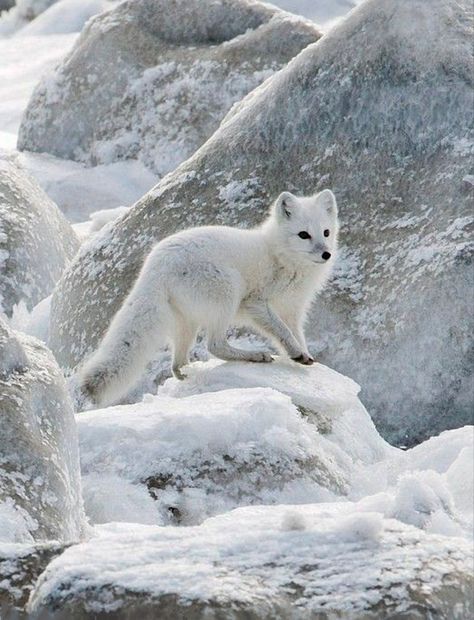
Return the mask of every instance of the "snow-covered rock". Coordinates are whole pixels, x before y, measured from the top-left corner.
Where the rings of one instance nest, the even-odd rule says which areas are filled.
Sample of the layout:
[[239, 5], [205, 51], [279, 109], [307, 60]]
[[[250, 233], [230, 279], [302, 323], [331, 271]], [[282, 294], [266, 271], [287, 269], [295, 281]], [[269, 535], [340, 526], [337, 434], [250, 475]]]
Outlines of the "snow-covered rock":
[[10, 315], [15, 305], [23, 301], [29, 309], [45, 297], [49, 295], [64, 269], [77, 250], [79, 245], [76, 235], [59, 210], [34, 180], [12, 160], [5, 158], [0, 160], [0, 311]]
[[13, 618], [20, 618], [34, 586], [38, 578], [52, 559], [64, 551], [65, 545], [57, 542], [48, 542], [46, 543], [27, 544], [13, 543], [2, 543], [0, 547], [0, 608], [2, 612], [2, 617], [6, 620]]
[[27, 542], [51, 540], [67, 541], [80, 539], [84, 524], [84, 517], [81, 494], [77, 432], [71, 404], [61, 372], [50, 352], [38, 340], [13, 331], [0, 318], [0, 542]]
[[62, 366], [72, 368], [95, 347], [132, 284], [145, 254], [158, 239], [183, 227], [216, 222], [244, 226], [260, 221], [271, 200], [284, 188], [304, 194], [329, 186], [336, 192], [342, 220], [341, 253], [334, 280], [318, 303], [306, 329], [318, 359], [354, 378], [364, 387], [363, 399], [386, 438], [401, 443], [409, 443], [471, 421], [472, 323], [472, 245], [468, 237], [472, 219], [472, 190], [463, 180], [470, 171], [472, 139], [472, 49], [467, 0], [400, 0], [366, 0], [345, 19], [232, 109], [217, 131], [198, 152], [141, 199], [126, 216], [99, 234], [61, 281], [53, 300], [51, 343]]
[[292, 362], [277, 361], [264, 369], [241, 363], [225, 363], [215, 360], [189, 366], [190, 378], [182, 383], [174, 379], [168, 380], [156, 396], [148, 396], [142, 403], [120, 406], [77, 414], [86, 512], [94, 522], [131, 521], [146, 523], [196, 523], [213, 514], [246, 504], [328, 500], [347, 495], [356, 470], [384, 459], [393, 451], [379, 436], [369, 416], [357, 397], [359, 387], [349, 379], [319, 365], [304, 368]]
[[243, 507], [210, 519], [196, 527], [180, 528], [125, 524], [111, 524], [98, 527], [96, 536], [90, 541], [70, 548], [52, 562], [41, 576], [31, 596], [28, 609], [32, 613], [42, 612], [51, 617], [89, 618], [92, 614], [108, 614], [118, 620], [129, 618], [217, 619], [230, 620], [273, 618], [327, 620], [331, 618], [428, 618], [460, 620], [470, 617], [474, 610], [471, 596], [473, 587], [471, 545], [465, 540], [427, 534], [421, 530], [371, 512], [361, 512], [351, 503], [329, 505]]
[[315, 24], [254, 0], [130, 0], [89, 22], [72, 51], [55, 72], [43, 79], [33, 94], [20, 127], [18, 145], [21, 150], [44, 151], [60, 157], [86, 162], [93, 165], [131, 158], [140, 158], [155, 172], [161, 175], [167, 173], [192, 154], [213, 132], [231, 106], [286, 63], [302, 49], [320, 37]]

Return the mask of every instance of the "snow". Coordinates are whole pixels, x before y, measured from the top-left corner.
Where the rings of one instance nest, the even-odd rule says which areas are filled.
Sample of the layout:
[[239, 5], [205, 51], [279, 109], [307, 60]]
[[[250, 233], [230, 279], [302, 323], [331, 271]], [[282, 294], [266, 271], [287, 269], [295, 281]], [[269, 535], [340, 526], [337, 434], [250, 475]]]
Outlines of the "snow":
[[[77, 38], [77, 34], [59, 34], [46, 37], [41, 36], [0, 38], [0, 57], [2, 61], [0, 65], [0, 124], [1, 132], [10, 142], [0, 144], [6, 149], [13, 140], [16, 145], [16, 136], [24, 109], [38, 80], [41, 75], [54, 67], [66, 54]], [[2, 20], [0, 17], [0, 36]]]
[[[449, 605], [449, 597], [444, 601], [443, 584], [451, 584], [457, 605], [451, 609], [451, 618], [466, 618], [469, 612], [468, 588], [471, 565], [470, 546], [467, 541], [431, 535], [375, 513], [357, 513], [357, 506], [348, 503], [296, 506], [289, 508], [306, 527], [286, 527], [289, 507], [265, 506], [243, 508], [209, 519], [198, 527], [179, 528], [124, 524], [110, 524], [98, 527], [92, 541], [67, 549], [61, 557], [53, 561], [40, 579], [29, 604], [30, 611], [60, 608], [66, 613], [80, 610], [84, 613], [114, 612], [118, 618], [125, 611], [138, 617], [146, 610], [172, 617], [191, 617], [198, 609], [201, 615], [221, 608], [246, 610], [248, 617], [305, 617], [321, 612], [347, 617], [359, 617], [370, 611], [384, 617], [414, 613], [420, 603], [423, 610], [432, 605]], [[122, 592], [120, 599], [110, 593]]]
[[[367, 414], [352, 391], [348, 397], [344, 391], [344, 378], [334, 373], [328, 381], [326, 374], [332, 372], [322, 367], [313, 367], [307, 374], [304, 387], [319, 392], [313, 399], [304, 401], [301, 386], [292, 385], [294, 366], [277, 361], [267, 373], [267, 385], [279, 383], [280, 392], [268, 387], [252, 387], [259, 382], [245, 364], [228, 364], [227, 376], [236, 375], [234, 387], [225, 388], [216, 376], [214, 383], [205, 377], [206, 369], [212, 369], [215, 364], [211, 361], [205, 364], [197, 363], [196, 375], [203, 378], [203, 393], [178, 398], [167, 396], [161, 390], [156, 397], [149, 396], [141, 403], [81, 413], [76, 416], [79, 431], [83, 480], [88, 513], [89, 483], [95, 488], [99, 479], [114, 476], [136, 485], [145, 485], [156, 498], [156, 520], [167, 523], [170, 507], [179, 510], [181, 522], [188, 523], [239, 505], [296, 501], [305, 488], [307, 495], [318, 499], [345, 494], [356, 464], [381, 459], [390, 449], [377, 434]], [[147, 519], [152, 499], [143, 495], [140, 501]], [[339, 427], [352, 430], [352, 436], [346, 446]], [[297, 408], [303, 402], [311, 423], [302, 418]], [[121, 505], [112, 520], [126, 520]], [[368, 436], [367, 446], [357, 433], [364, 427]], [[293, 398], [281, 393], [286, 385]], [[112, 507], [106, 500], [105, 507], [109, 515]], [[331, 391], [328, 384], [342, 388]], [[96, 500], [92, 512], [98, 513]], [[338, 417], [345, 420], [338, 424]]]
[[[176, 513], [180, 523], [197, 524], [207, 517], [248, 503], [281, 504], [350, 500], [359, 503], [361, 511], [373, 511], [434, 533], [470, 537], [473, 527], [472, 512], [462, 500], [464, 494], [471, 498], [474, 492], [467, 459], [473, 444], [473, 426], [449, 431], [407, 451], [393, 448], [383, 441], [357, 396], [359, 387], [351, 380], [319, 364], [306, 368], [281, 359], [268, 366], [212, 360], [196, 362], [185, 368], [186, 378], [183, 382], [170, 377], [159, 389], [156, 396], [146, 395], [141, 403], [119, 406], [77, 414], [87, 512], [98, 524], [110, 520], [125, 521], [130, 510], [128, 501], [124, 502], [124, 510], [115, 500], [111, 505], [106, 491], [101, 509], [99, 489], [110, 487], [126, 497], [132, 492], [147, 524], [153, 515], [156, 523], [166, 524]], [[461, 472], [460, 481], [454, 474]], [[151, 495], [142, 492], [147, 487]]]
[[131, 205], [156, 183], [157, 177], [142, 164], [135, 160], [116, 162], [112, 164], [89, 167], [73, 161], [59, 159], [45, 153], [35, 153], [23, 152], [18, 155], [18, 160], [37, 180], [40, 185], [56, 203], [71, 223], [84, 223], [95, 212]]
[[377, 433], [357, 396], [359, 388], [353, 381], [319, 364], [304, 369], [281, 359], [266, 367], [212, 360], [188, 365], [184, 382], [170, 378], [155, 395], [145, 395], [143, 402], [77, 414], [86, 511], [95, 525], [91, 541], [72, 547], [50, 565], [33, 592], [30, 611], [58, 608], [72, 611], [141, 615], [145, 609], [156, 616], [190, 614], [194, 609], [243, 608], [254, 618], [268, 613], [287, 618], [295, 607], [304, 614], [332, 611], [352, 617], [374, 610], [375, 616], [414, 612], [418, 603], [437, 610], [457, 600], [449, 618], [468, 618], [472, 554], [472, 505], [473, 487], [472, 470], [473, 426], [446, 432], [406, 452], [387, 445]]
[[339, 19], [363, 0], [272, 0], [272, 4], [293, 13], [304, 16], [314, 21], [326, 31], [330, 29]]
[[17, 36], [22, 38], [32, 36], [76, 33], [80, 32], [89, 18], [112, 7], [113, 3], [102, 0], [62, 0], [55, 3], [43, 12], [35, 19], [28, 24], [24, 26], [18, 31]]

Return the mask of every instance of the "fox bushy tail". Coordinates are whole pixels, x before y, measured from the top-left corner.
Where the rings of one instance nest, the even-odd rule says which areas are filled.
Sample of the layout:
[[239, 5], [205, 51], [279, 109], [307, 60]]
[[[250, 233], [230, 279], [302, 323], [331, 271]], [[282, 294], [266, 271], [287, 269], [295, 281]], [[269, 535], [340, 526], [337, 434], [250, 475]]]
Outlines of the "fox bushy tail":
[[166, 295], [156, 285], [150, 291], [150, 283], [140, 276], [135, 285], [122, 306], [113, 319], [98, 349], [86, 363], [79, 373], [79, 383], [82, 393], [95, 404], [101, 405], [114, 403], [124, 396], [142, 374], [147, 364], [158, 350], [166, 345], [170, 331], [170, 323], [173, 319], [172, 312]]

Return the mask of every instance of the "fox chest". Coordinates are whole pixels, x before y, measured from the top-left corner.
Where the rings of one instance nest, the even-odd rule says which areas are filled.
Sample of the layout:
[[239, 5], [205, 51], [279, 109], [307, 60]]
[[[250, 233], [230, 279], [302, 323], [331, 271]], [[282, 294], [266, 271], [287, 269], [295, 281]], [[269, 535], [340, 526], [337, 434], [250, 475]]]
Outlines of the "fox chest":
[[260, 280], [256, 293], [260, 296], [269, 300], [284, 297], [293, 296], [305, 288], [305, 279], [303, 275], [295, 270], [290, 269], [282, 267], [273, 269], [272, 271], [264, 275]]

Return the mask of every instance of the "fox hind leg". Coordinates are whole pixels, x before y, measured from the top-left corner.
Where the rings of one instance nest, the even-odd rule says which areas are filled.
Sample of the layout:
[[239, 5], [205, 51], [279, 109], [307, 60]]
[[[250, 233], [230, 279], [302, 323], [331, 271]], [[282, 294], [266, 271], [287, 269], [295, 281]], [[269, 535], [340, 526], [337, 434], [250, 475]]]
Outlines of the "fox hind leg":
[[189, 352], [195, 340], [197, 331], [197, 325], [192, 322], [188, 321], [180, 314], [176, 313], [175, 318], [173, 350], [172, 369], [174, 376], [182, 381], [186, 377], [180, 369], [189, 363]]

